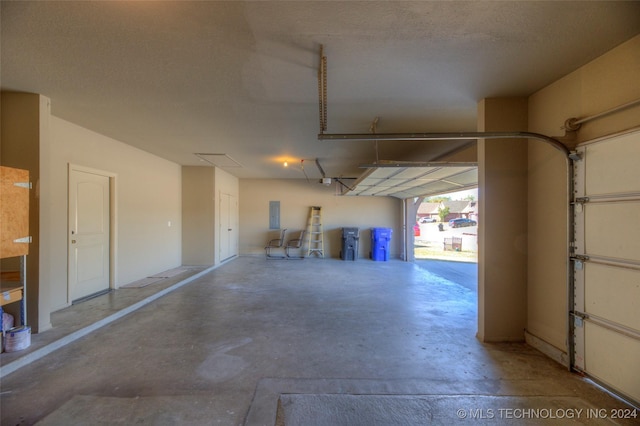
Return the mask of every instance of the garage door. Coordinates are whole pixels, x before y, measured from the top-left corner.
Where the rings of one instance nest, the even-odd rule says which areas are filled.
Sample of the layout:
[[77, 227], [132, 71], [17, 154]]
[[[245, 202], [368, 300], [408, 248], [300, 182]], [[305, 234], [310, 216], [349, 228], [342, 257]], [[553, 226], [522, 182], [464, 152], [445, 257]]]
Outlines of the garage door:
[[640, 162], [640, 131], [581, 145], [577, 150], [583, 159], [575, 162], [575, 221], [574, 294], [573, 328], [574, 338], [574, 367], [623, 396], [637, 403], [640, 399]]

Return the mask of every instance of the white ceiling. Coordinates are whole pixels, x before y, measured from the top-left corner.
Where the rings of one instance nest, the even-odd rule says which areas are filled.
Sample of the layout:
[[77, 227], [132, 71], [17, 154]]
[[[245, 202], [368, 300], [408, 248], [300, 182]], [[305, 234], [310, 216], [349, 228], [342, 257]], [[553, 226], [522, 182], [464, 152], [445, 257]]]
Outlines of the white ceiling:
[[[429, 161], [465, 142], [380, 142], [377, 152], [372, 141], [319, 141], [317, 68], [321, 43], [328, 60], [328, 133], [367, 133], [374, 118], [380, 116], [377, 132], [441, 132], [476, 131], [476, 102], [485, 97], [528, 96], [640, 32], [640, 2], [582, 1], [501, 1], [497, 2], [403, 1], [360, 2], [350, 1], [282, 1], [72, 2], [2, 2], [1, 17], [1, 89], [39, 93], [51, 98], [54, 115], [183, 165], [210, 165], [194, 154], [215, 154], [206, 158], [225, 162], [225, 170], [240, 178], [320, 178], [315, 162], [316, 157], [329, 177], [359, 177], [363, 171], [358, 165], [376, 160]], [[288, 159], [290, 167], [281, 166]]]

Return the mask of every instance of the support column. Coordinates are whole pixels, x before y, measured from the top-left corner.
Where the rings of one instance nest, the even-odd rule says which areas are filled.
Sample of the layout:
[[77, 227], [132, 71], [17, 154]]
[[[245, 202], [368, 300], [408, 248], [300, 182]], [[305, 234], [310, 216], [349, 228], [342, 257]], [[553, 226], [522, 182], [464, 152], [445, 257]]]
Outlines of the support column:
[[210, 266], [215, 264], [215, 202], [215, 169], [211, 167], [191, 166], [182, 166], [182, 264], [189, 265]]
[[[479, 217], [478, 244], [479, 253], [478, 270], [478, 338], [485, 342], [524, 341], [524, 330], [526, 325], [527, 307], [527, 141], [520, 139], [488, 139], [478, 141]], [[527, 131], [527, 98], [492, 98], [482, 100], [478, 106], [478, 131]]]
[[415, 261], [415, 241], [414, 230], [413, 228], [416, 222], [417, 211], [423, 199], [423, 197], [404, 199], [404, 221], [405, 227], [404, 231], [403, 246], [402, 250], [404, 251], [401, 257], [404, 261], [411, 262]]
[[[48, 197], [50, 192], [48, 179], [40, 179], [49, 173], [48, 155], [49, 151], [49, 134], [50, 100], [44, 96], [29, 93], [1, 92], [1, 143], [0, 156], [2, 165], [28, 170], [33, 187], [30, 192], [29, 209], [29, 229], [32, 239], [27, 257], [27, 292], [26, 296], [27, 310], [27, 323], [31, 328], [33, 333], [39, 333], [51, 328], [50, 316], [51, 310], [49, 278], [50, 274], [49, 247], [50, 243], [49, 208], [51, 201]], [[2, 268], [14, 269], [15, 259], [3, 259]]]

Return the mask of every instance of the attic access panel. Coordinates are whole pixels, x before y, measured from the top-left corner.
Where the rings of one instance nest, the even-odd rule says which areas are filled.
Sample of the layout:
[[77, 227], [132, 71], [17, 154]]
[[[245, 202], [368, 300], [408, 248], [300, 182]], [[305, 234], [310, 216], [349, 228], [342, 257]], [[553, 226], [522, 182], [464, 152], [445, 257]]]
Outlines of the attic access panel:
[[469, 165], [408, 167], [408, 166], [370, 168], [349, 188], [344, 188], [343, 195], [354, 196], [391, 196], [402, 199], [417, 197], [428, 196], [474, 188], [478, 186], [477, 164], [469, 162]]
[[240, 168], [243, 166], [227, 154], [219, 153], [194, 153], [198, 158], [214, 166], [221, 168]]

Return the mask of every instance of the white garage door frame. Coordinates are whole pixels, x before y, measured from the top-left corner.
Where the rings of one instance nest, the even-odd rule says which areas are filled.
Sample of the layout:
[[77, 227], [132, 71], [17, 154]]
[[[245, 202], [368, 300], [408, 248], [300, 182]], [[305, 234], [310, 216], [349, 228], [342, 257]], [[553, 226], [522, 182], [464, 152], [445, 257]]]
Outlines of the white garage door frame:
[[640, 289], [640, 172], [636, 159], [640, 158], [640, 130], [636, 130], [580, 144], [576, 149], [578, 160], [573, 163], [573, 199], [571, 204], [573, 240], [572, 268], [570, 286], [570, 351], [571, 367], [635, 405], [640, 405]]

